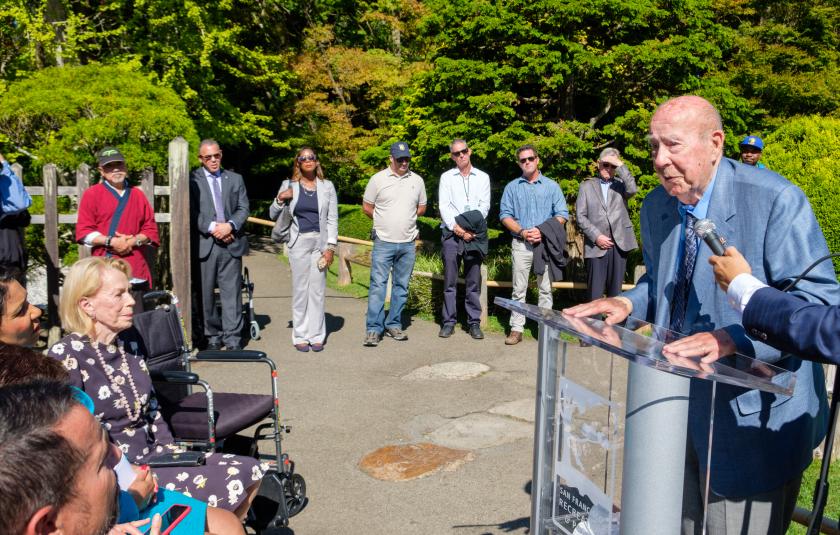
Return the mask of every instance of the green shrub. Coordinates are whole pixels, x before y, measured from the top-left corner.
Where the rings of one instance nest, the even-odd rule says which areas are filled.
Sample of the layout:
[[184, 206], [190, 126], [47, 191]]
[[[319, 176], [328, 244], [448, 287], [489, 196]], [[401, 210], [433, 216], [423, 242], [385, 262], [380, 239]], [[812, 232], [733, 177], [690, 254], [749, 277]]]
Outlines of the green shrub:
[[[829, 250], [840, 253], [840, 169], [836, 162], [836, 156], [840, 150], [840, 119], [827, 117], [812, 116], [797, 118], [787, 122], [765, 138], [766, 147], [763, 158], [766, 165], [800, 187], [808, 197], [827, 241]], [[835, 271], [840, 271], [840, 260], [834, 259]]]

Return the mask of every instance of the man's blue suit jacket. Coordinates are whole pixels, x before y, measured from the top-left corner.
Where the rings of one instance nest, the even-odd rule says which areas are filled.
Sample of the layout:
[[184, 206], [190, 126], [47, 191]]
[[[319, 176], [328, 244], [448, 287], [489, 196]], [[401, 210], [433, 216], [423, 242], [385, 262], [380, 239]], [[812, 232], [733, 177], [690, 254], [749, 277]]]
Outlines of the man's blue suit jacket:
[[775, 347], [810, 359], [817, 358], [836, 364], [840, 364], [840, 307], [833, 305], [828, 306], [808, 302], [768, 286], [759, 290], [753, 294], [744, 311], [742, 322], [750, 335]]
[[[727, 497], [749, 496], [776, 488], [802, 472], [811, 461], [812, 451], [825, 435], [827, 423], [827, 406], [823, 372], [820, 366], [782, 353], [748, 337], [737, 314], [728, 304], [724, 293], [716, 287], [712, 267], [707, 263], [712, 251], [702, 243], [697, 256], [684, 326], [685, 334], [724, 329], [733, 337], [739, 353], [778, 365], [797, 375], [793, 397], [784, 397], [727, 385], [718, 385], [715, 403], [715, 419], [710, 484], [715, 493]], [[754, 270], [754, 276], [771, 285], [778, 285], [795, 277], [816, 259], [828, 253], [826, 242], [807, 199], [801, 190], [774, 172], [723, 159], [720, 164], [707, 215], [717, 226], [719, 233], [740, 250]], [[668, 327], [681, 230], [677, 199], [658, 186], [645, 198], [641, 212], [643, 255], [647, 272], [635, 288], [624, 294], [633, 302], [633, 316]], [[708, 440], [711, 385], [708, 381], [692, 380], [689, 405], [688, 437], [704, 470]], [[812, 302], [836, 303], [840, 297], [840, 290], [830, 263], [823, 263], [798, 284], [796, 294]]]

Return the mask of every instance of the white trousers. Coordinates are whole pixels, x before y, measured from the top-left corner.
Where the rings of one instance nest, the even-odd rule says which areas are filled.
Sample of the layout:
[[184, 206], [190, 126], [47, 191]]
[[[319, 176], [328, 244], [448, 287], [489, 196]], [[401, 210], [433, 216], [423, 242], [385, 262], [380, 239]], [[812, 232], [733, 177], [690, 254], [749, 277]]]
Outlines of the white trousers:
[[292, 321], [293, 325], [292, 336], [293, 344], [309, 343], [323, 344], [326, 334], [324, 312], [326, 280], [326, 274], [318, 269], [317, 264], [322, 254], [318, 247], [320, 239], [320, 232], [311, 232], [299, 235], [293, 247], [289, 248], [288, 253], [292, 276]]

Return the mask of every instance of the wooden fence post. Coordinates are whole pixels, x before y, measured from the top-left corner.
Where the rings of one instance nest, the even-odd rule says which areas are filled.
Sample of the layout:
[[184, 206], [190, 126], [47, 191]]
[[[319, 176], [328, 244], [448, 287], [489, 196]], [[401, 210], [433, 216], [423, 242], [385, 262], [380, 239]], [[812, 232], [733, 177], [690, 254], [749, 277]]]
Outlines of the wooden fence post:
[[47, 286], [47, 306], [48, 314], [52, 324], [49, 332], [48, 341], [50, 345], [60, 339], [60, 323], [58, 314], [60, 262], [58, 244], [57, 176], [57, 170], [55, 164], [46, 164], [43, 169], [44, 197], [44, 224], [45, 238]]
[[480, 327], [484, 328], [487, 326], [488, 314], [488, 287], [487, 289], [488, 272], [486, 264], [482, 263], [480, 267], [480, 293], [479, 297], [481, 310], [480, 317]]
[[[140, 187], [146, 198], [154, 214], [156, 212], [155, 205], [155, 198], [154, 171], [151, 167], [147, 167], [142, 171], [140, 179]], [[147, 245], [142, 247], [141, 251], [151, 271], [153, 280], [158, 284], [160, 280], [161, 275], [156, 268], [157, 248]]]
[[[90, 185], [90, 169], [88, 165], [82, 162], [77, 169], [76, 176], [76, 180], [77, 196], [76, 203], [77, 212], [83, 195]], [[79, 259], [83, 259], [89, 257], [91, 253], [91, 249], [83, 244], [78, 244], [78, 255]]]
[[346, 286], [352, 283], [352, 270], [349, 257], [352, 255], [354, 246], [351, 244], [340, 242], [338, 245], [338, 275], [337, 284], [340, 286]]
[[170, 186], [170, 211], [171, 215], [170, 230], [170, 262], [174, 292], [181, 301], [181, 308], [186, 334], [186, 343], [191, 344], [192, 336], [192, 301], [191, 272], [191, 254], [190, 241], [191, 237], [189, 195], [189, 163], [188, 156], [189, 144], [184, 138], [179, 136], [172, 140], [169, 145], [169, 165], [168, 170]]

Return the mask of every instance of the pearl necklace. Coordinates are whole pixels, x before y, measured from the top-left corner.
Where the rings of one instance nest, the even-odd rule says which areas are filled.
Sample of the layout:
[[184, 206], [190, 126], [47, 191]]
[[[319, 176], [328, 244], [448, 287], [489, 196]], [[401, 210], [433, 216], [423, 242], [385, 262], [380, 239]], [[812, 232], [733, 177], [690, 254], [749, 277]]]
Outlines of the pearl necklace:
[[[99, 348], [99, 343], [91, 340], [91, 344], [93, 347], [104, 372], [109, 380], [111, 388], [115, 389], [119, 395], [130, 421], [137, 421], [140, 417], [142, 407], [136, 386], [130, 371], [126, 374], [134, 399], [134, 407], [136, 412], [132, 413], [131, 406], [126, 395], [121, 388], [116, 382], [113, 373], [108, 371], [108, 366], [105, 361]], [[130, 370], [122, 342], [118, 341], [117, 346], [121, 356], [122, 363], [120, 369], [124, 367]]]

